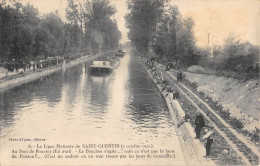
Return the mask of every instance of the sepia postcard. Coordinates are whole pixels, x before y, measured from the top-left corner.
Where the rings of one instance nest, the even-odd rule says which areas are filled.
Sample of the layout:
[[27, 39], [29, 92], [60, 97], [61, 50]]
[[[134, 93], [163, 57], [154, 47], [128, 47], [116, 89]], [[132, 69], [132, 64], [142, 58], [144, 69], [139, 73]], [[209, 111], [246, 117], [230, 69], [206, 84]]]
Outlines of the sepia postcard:
[[0, 0], [0, 166], [30, 166], [42, 165], [59, 166], [72, 165], [127, 166], [220, 165], [259, 165], [259, 132], [260, 90], [259, 86], [260, 28], [260, 0], [255, 0]]

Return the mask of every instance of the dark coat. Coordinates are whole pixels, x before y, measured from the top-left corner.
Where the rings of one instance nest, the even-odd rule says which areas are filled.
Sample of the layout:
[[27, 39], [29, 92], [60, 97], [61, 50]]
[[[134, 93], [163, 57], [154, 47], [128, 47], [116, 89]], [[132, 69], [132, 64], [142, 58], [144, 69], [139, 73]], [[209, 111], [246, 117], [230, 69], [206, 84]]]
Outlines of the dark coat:
[[196, 117], [195, 122], [196, 127], [203, 128], [205, 126], [205, 122], [204, 117], [200, 114], [199, 113]]

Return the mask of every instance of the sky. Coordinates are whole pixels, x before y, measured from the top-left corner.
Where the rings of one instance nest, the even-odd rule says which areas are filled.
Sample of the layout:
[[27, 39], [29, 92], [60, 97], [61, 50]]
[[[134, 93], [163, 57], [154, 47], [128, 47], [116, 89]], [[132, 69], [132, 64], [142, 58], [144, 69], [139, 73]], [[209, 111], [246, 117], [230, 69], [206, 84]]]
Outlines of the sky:
[[[168, 3], [178, 6], [179, 10], [184, 18], [189, 17], [193, 17], [195, 24], [194, 33], [198, 46], [203, 47], [207, 47], [208, 37], [209, 33], [209, 39], [210, 45], [219, 45], [223, 44], [224, 40], [230, 35], [234, 36], [242, 41], [248, 41], [254, 44], [260, 45], [260, 0], [172, 0]], [[65, 20], [65, 9], [67, 5], [67, 0], [19, 0], [24, 4], [29, 3], [36, 7], [39, 11], [41, 15], [57, 10], [62, 19]], [[127, 34], [128, 30], [125, 25], [124, 17], [127, 12], [126, 0], [111, 0], [111, 3], [115, 5], [117, 12], [114, 18], [117, 20], [119, 28], [122, 34], [121, 42], [123, 43], [128, 41]]]
[[209, 38], [210, 44], [219, 45], [223, 44], [224, 40], [230, 35], [232, 35], [239, 39], [243, 41], [248, 41], [254, 44], [260, 45], [260, 0], [176, 0], [171, 3], [177, 5], [184, 18], [185, 17], [192, 17], [195, 23], [194, 31], [198, 46], [207, 47], [208, 35], [209, 33]]

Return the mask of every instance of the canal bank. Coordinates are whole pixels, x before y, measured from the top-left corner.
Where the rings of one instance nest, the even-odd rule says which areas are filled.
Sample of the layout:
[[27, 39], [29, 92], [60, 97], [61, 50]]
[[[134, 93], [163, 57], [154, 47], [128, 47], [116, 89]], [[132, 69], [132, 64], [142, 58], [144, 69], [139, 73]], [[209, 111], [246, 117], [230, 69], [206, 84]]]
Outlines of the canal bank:
[[[163, 98], [165, 100], [172, 118], [177, 136], [182, 149], [183, 154], [185, 159], [186, 165], [216, 165], [213, 160], [209, 159], [211, 158], [206, 158], [202, 157], [206, 154], [205, 148], [201, 142], [199, 140], [195, 139], [196, 134], [195, 134], [193, 126], [189, 122], [185, 122], [185, 112], [177, 100], [172, 98], [172, 95], [168, 95], [168, 94], [160, 84], [155, 80], [151, 70], [148, 68], [143, 68], [145, 69], [155, 85]], [[144, 67], [144, 61], [140, 62], [140, 58], [139, 61]]]
[[[217, 110], [213, 107], [211, 108], [212, 105], [209, 105], [193, 92], [188, 88], [181, 82], [176, 82], [176, 77], [171, 74], [171, 71], [165, 71], [165, 67], [161, 67], [163, 65], [157, 64], [155, 70], [150, 69], [153, 74], [157, 73], [158, 76], [162, 77], [166, 80], [168, 85], [175, 91], [179, 92], [180, 96], [178, 100], [183, 110], [187, 114], [191, 117], [192, 130], [194, 130], [194, 123], [197, 112], [201, 112], [204, 117], [206, 124], [212, 126], [215, 132], [214, 137], [214, 142], [212, 145], [212, 153], [211, 157], [217, 165], [251, 165], [255, 165], [258, 161], [258, 149], [248, 140], [241, 136], [241, 133], [237, 133], [237, 131], [224, 121], [220, 116], [216, 114]], [[150, 62], [145, 59], [143, 59], [144, 63]]]
[[96, 55], [92, 56], [85, 56], [69, 62], [70, 63], [64, 64], [59, 64], [55, 66], [47, 67], [49, 68], [36, 69], [36, 71], [30, 71], [30, 73], [26, 74], [27, 73], [21, 74], [19, 75], [22, 75], [16, 78], [11, 78], [12, 76], [8, 79], [10, 80], [5, 80], [1, 82], [0, 83], [0, 93], [2, 93], [7, 90], [10, 89], [14, 88], [21, 85], [38, 79], [49, 75], [59, 71], [65, 68], [70, 68], [79, 64], [84, 63], [88, 61], [94, 60], [96, 58], [103, 55]]

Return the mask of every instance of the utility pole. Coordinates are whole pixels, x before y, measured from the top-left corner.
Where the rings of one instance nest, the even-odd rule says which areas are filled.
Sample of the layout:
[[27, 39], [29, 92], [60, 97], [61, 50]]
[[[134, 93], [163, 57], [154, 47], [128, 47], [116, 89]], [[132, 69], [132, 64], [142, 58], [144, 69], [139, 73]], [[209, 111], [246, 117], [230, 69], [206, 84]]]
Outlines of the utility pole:
[[207, 46], [207, 50], [209, 50], [209, 37], [210, 33], [208, 33], [208, 41]]

